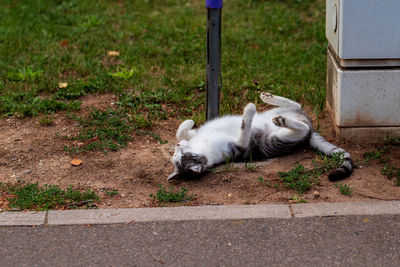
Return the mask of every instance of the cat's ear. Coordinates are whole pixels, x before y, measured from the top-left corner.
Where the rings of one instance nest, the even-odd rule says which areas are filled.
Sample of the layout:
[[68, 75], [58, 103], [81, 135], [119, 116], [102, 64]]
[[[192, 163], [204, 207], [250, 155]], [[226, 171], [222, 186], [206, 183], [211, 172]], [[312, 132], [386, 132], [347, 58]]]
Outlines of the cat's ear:
[[167, 181], [172, 180], [180, 179], [179, 178], [180, 174], [177, 172], [175, 171], [167, 177]]
[[198, 173], [200, 173], [202, 168], [201, 167], [200, 165], [192, 165], [190, 168], [193, 172]]

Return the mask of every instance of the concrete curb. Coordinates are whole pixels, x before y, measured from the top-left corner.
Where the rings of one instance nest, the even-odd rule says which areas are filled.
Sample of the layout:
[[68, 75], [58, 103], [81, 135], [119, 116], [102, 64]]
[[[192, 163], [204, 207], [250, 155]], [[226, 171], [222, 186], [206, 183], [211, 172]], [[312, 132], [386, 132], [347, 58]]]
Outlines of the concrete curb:
[[218, 206], [191, 206], [155, 208], [122, 209], [98, 210], [79, 210], [57, 211], [49, 211], [48, 216], [48, 225], [83, 224], [105, 224], [116, 223], [137, 222], [160, 221], [176, 221], [199, 220], [215, 220], [238, 219], [267, 218], [291, 218], [289, 206], [281, 204], [272, 204], [270, 205], [240, 205]]
[[400, 214], [400, 201], [380, 201], [378, 202], [351, 202], [329, 203], [318, 203], [306, 204], [302, 203], [294, 205], [292, 205], [293, 216], [295, 217], [332, 216], [360, 215], [362, 215]]
[[46, 212], [44, 211], [34, 211], [32, 212], [0, 212], [0, 226], [25, 226], [40, 225], [44, 224], [46, 216]]
[[296, 204], [292, 205], [280, 204], [246, 205], [206, 206], [199, 206], [195, 207], [191, 206], [181, 207], [155, 208], [110, 209], [98, 210], [59, 210], [44, 212], [0, 212], [0, 226], [46, 225], [66, 225], [89, 224], [111, 224], [137, 222], [162, 221], [212, 220], [258, 219], [271, 218], [293, 218], [354, 215], [400, 215], [400, 201], [381, 201], [377, 202], [358, 202], [324, 203]]

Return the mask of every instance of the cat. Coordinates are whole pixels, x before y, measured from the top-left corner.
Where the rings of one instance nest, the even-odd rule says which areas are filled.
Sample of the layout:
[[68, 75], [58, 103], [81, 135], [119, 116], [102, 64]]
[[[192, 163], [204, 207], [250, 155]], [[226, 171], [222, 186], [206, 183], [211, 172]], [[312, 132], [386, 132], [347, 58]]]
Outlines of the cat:
[[300, 104], [289, 99], [264, 92], [259, 96], [263, 102], [278, 107], [258, 114], [255, 105], [251, 103], [247, 104], [242, 115], [229, 115], [208, 121], [198, 129], [193, 129], [194, 120], [187, 120], [180, 124], [176, 133], [177, 143], [172, 160], [174, 167], [173, 173], [166, 180], [178, 179], [197, 175], [205, 172], [216, 165], [224, 163], [228, 160], [239, 161], [250, 158], [255, 159], [271, 158], [290, 154], [302, 148], [310, 146], [331, 157], [335, 153], [343, 153], [344, 163], [329, 174], [328, 178], [332, 181], [337, 181], [350, 176], [353, 170], [353, 163], [349, 153], [325, 140], [322, 136], [313, 130], [311, 120], [301, 108]]

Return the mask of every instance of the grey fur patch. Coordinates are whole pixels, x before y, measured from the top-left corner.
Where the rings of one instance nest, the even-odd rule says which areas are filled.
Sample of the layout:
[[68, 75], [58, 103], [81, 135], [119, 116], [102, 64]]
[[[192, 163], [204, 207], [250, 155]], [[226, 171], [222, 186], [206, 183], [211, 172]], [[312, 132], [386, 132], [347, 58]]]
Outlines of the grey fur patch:
[[249, 149], [245, 149], [238, 146], [233, 143], [229, 143], [228, 146], [230, 150], [231, 158], [236, 161], [245, 159], [248, 156], [246, 152]]
[[180, 172], [184, 173], [186, 172], [190, 172], [190, 167], [194, 165], [200, 165], [203, 170], [207, 163], [207, 158], [204, 156], [200, 154], [190, 153], [191, 152], [187, 152], [183, 154], [181, 160], [179, 165], [178, 163], [178, 167], [180, 171]]
[[311, 134], [311, 130], [300, 140], [296, 142], [288, 141], [280, 138], [274, 135], [271, 136], [258, 130], [259, 131], [253, 131], [251, 136], [250, 145], [251, 153], [254, 158], [269, 158], [286, 155], [298, 150], [301, 148], [306, 147]]
[[196, 164], [207, 164], [207, 160], [205, 156], [198, 154], [188, 152], [183, 154], [182, 159], [181, 161], [183, 165], [186, 165], [191, 163]]

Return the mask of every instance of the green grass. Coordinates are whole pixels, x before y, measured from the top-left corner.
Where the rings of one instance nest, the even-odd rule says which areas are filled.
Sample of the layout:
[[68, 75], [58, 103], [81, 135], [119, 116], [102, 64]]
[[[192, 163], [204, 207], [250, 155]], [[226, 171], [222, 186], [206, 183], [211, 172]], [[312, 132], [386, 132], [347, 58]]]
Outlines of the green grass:
[[386, 137], [382, 139], [380, 144], [378, 144], [375, 150], [368, 152], [364, 153], [364, 163], [368, 163], [372, 160], [376, 160], [380, 163], [385, 163], [381, 169], [381, 173], [389, 179], [394, 179], [394, 183], [396, 186], [400, 186], [400, 166], [394, 166], [390, 156], [390, 152], [400, 148], [400, 136], [396, 136], [398, 137], [392, 138]]
[[[0, 4], [0, 115], [36, 116], [41, 113], [50, 113], [62, 110], [73, 110], [79, 107], [79, 102], [75, 102], [82, 95], [95, 93], [112, 92], [125, 95], [120, 101], [122, 106], [133, 107], [130, 116], [141, 118], [145, 115], [141, 126], [151, 126], [149, 118], [155, 121], [165, 119], [167, 111], [177, 118], [192, 118], [199, 122], [204, 121], [205, 71], [206, 10], [202, 1], [167, 0], [116, 2], [111, 0], [81, 1], [22, 0], [18, 1], [4, 0]], [[312, 106], [317, 113], [325, 105], [325, 80], [326, 42], [324, 33], [325, 5], [323, 0], [289, 1], [268, 1], [234, 0], [224, 5], [222, 31], [222, 66], [223, 84], [221, 109], [222, 113], [240, 112], [241, 108], [249, 101], [257, 102], [259, 93], [265, 90], [288, 97]], [[119, 56], [107, 56], [109, 50], [119, 51]], [[58, 82], [68, 82], [67, 88], [58, 88]]]
[[84, 192], [73, 188], [71, 184], [66, 190], [61, 189], [55, 185], [47, 185], [39, 186], [38, 183], [26, 183], [22, 182], [10, 183], [0, 183], [0, 193], [5, 196], [9, 204], [7, 205], [11, 208], [26, 210], [46, 210], [58, 208], [72, 208], [85, 207], [90, 208], [95, 207], [94, 204], [99, 201], [98, 195], [93, 191], [89, 189]]
[[81, 141], [83, 145], [67, 146], [63, 149], [67, 151], [77, 153], [93, 150], [100, 150], [106, 152], [109, 150], [116, 150], [122, 147], [125, 147], [128, 141], [133, 139], [130, 137], [133, 127], [129, 120], [124, 115], [117, 111], [110, 110], [104, 111], [94, 109], [87, 118], [75, 117], [73, 118], [80, 123], [81, 129], [77, 136], [71, 137], [69, 139]]
[[72, 111], [79, 110], [81, 103], [77, 101], [73, 101], [65, 102], [57, 100], [54, 96], [50, 97], [45, 97], [43, 98], [38, 95], [36, 91], [32, 90], [28, 91], [18, 91], [6, 90], [0, 86], [0, 116], [32, 117], [36, 116], [40, 114], [50, 114], [58, 111], [67, 110]]
[[228, 172], [232, 172], [238, 170], [238, 166], [236, 165], [231, 157], [230, 157], [225, 160], [225, 164], [223, 170], [223, 171]]
[[289, 198], [291, 204], [292, 203], [307, 203], [307, 200], [301, 197], [296, 194], [293, 197]]
[[154, 199], [160, 203], [183, 202], [182, 201], [192, 200], [192, 196], [188, 196], [187, 193], [187, 189], [182, 187], [180, 191], [175, 192], [174, 188], [171, 186], [169, 189], [169, 191], [165, 189], [165, 187], [160, 184], [159, 187], [160, 188], [155, 195], [151, 194], [149, 196]]
[[339, 190], [341, 194], [350, 196], [351, 194], [352, 196], [353, 189], [349, 186], [346, 184], [335, 184], [335, 185]]
[[305, 169], [304, 166], [299, 163], [297, 163], [294, 168], [287, 172], [279, 172], [278, 174], [285, 187], [289, 189], [298, 191], [301, 194], [305, 192], [311, 188], [314, 185], [318, 183], [318, 179], [310, 172]]
[[79, 133], [74, 136], [60, 136], [65, 139], [79, 141], [81, 144], [75, 145], [65, 146], [63, 150], [74, 153], [79, 153], [88, 151], [99, 150], [105, 152], [110, 151], [114, 151], [126, 146], [128, 142], [133, 140], [132, 133], [135, 132], [138, 134], [150, 136], [161, 144], [167, 143], [167, 141], [161, 139], [161, 137], [149, 130], [143, 130], [142, 127], [148, 126], [145, 120], [141, 117], [133, 117], [122, 109], [109, 109], [104, 111], [97, 109], [93, 109], [87, 117], [83, 117], [72, 115], [71, 118], [79, 123], [80, 129]]
[[42, 116], [38, 121], [41, 126], [45, 127], [49, 126], [54, 125], [54, 122], [52, 117], [48, 115], [44, 116]]
[[257, 163], [255, 162], [253, 162], [251, 154], [250, 156], [249, 161], [245, 162], [245, 166], [246, 170], [251, 171], [255, 171], [256, 167], [257, 167]]
[[286, 172], [279, 172], [278, 174], [283, 185], [288, 189], [295, 190], [301, 194], [307, 191], [315, 185], [319, 183], [319, 180], [321, 176], [328, 173], [329, 171], [339, 167], [344, 161], [342, 153], [334, 153], [331, 158], [319, 153], [317, 160], [313, 160], [313, 169], [306, 169], [302, 164], [298, 163], [290, 170]]
[[398, 137], [392, 138], [386, 137], [381, 139], [381, 143], [377, 145], [375, 150], [373, 151], [368, 152], [364, 153], [364, 162], [367, 163], [372, 160], [377, 160], [382, 163], [388, 162], [390, 159], [387, 157], [385, 157], [387, 153], [400, 146], [400, 134]]
[[260, 176], [258, 176], [257, 179], [259, 183], [266, 186], [270, 188], [273, 188], [279, 190], [280, 186], [279, 181], [277, 181], [272, 184], [270, 180], [265, 180], [264, 177]]
[[271, 187], [270, 181], [266, 180], [263, 180], [265, 179], [261, 176], [258, 176], [257, 179], [260, 183], [266, 185], [267, 187]]
[[105, 191], [105, 193], [106, 195], [111, 197], [114, 196], [118, 195], [119, 194], [118, 190], [112, 190], [110, 191]]

